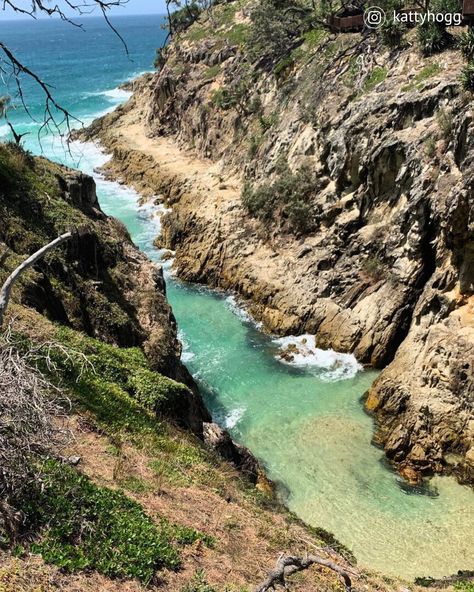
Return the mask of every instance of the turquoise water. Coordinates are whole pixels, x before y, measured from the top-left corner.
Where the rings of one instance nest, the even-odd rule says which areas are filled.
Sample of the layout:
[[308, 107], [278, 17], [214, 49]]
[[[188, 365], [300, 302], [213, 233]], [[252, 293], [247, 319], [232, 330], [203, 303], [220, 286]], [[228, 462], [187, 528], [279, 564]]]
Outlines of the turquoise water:
[[[376, 375], [367, 371], [357, 371], [355, 360], [344, 358], [331, 359], [329, 354], [319, 353], [318, 366], [294, 367], [277, 360], [280, 344], [261, 333], [234, 301], [225, 295], [183, 284], [171, 276], [167, 270], [168, 292], [185, 345], [184, 360], [200, 384], [207, 405], [216, 420], [228, 429], [237, 440], [245, 444], [262, 460], [288, 506], [307, 522], [331, 531], [356, 554], [360, 563], [390, 574], [412, 577], [426, 574], [442, 576], [460, 569], [474, 569], [474, 494], [448, 478], [435, 478], [422, 490], [411, 490], [386, 466], [382, 452], [371, 444], [373, 422], [364, 412], [360, 399]], [[60, 23], [42, 23], [38, 26], [0, 23], [0, 38], [15, 45], [22, 58], [41, 69], [42, 76], [56, 85], [62, 100], [85, 121], [119, 103], [126, 96], [116, 89], [117, 85], [137, 73], [150, 68], [155, 48], [162, 33], [158, 17], [119, 18], [121, 30], [131, 45], [132, 62], [121, 53], [120, 45], [98, 20], [88, 20], [89, 39], [81, 32], [67, 29]], [[127, 226], [135, 242], [153, 259], [158, 262], [160, 255], [153, 247], [153, 240], [159, 231], [158, 211], [138, 204], [138, 196], [131, 190], [95, 175], [101, 204], [105, 211], [120, 218]], [[90, 173], [107, 159], [96, 146], [75, 144], [70, 155], [62, 149], [57, 137], [43, 138], [44, 153], [57, 160], [80, 167]], [[20, 129], [34, 132], [39, 124], [28, 120], [21, 111], [13, 114]], [[30, 88], [28, 100], [33, 113], [39, 117], [41, 101], [37, 90]], [[33, 133], [26, 138], [28, 147], [36, 152], [40, 149]], [[334, 381], [343, 369], [349, 378]], [[45, 48], [46, 54], [41, 55], [38, 48]]]

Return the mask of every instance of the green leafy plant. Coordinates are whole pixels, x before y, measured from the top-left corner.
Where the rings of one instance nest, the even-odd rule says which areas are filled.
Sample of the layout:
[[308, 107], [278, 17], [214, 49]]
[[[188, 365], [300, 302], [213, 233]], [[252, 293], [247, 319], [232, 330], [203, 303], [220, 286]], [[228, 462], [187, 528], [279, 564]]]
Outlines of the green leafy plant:
[[303, 41], [300, 37], [307, 30], [311, 28], [312, 11], [308, 8], [306, 11], [302, 6], [295, 10], [294, 4], [288, 0], [263, 0], [262, 2], [256, 3], [251, 13], [252, 27], [248, 37], [247, 44], [248, 52], [251, 60], [265, 62], [272, 65], [289, 55], [294, 46]]
[[458, 40], [458, 46], [464, 58], [468, 61], [474, 60], [474, 32], [471, 28], [469, 30], [461, 34]]
[[463, 580], [456, 582], [453, 587], [458, 592], [474, 592], [474, 580]]
[[38, 533], [38, 538], [31, 546], [31, 551], [41, 554], [46, 562], [53, 563], [66, 571], [73, 572], [78, 570], [93, 569], [109, 577], [137, 578], [143, 582], [149, 583], [158, 569], [163, 568], [176, 569], [181, 565], [178, 550], [172, 543], [168, 531], [158, 528], [144, 512], [140, 505], [120, 492], [97, 486], [86, 477], [75, 470], [54, 461], [46, 461], [42, 467], [41, 486], [32, 491], [28, 499], [22, 500], [18, 507], [25, 513], [28, 529]]
[[181, 592], [217, 592], [216, 588], [207, 583], [204, 570], [197, 570], [194, 575], [190, 582], [184, 586], [181, 590]]
[[470, 61], [463, 67], [460, 75], [460, 79], [463, 89], [467, 91], [474, 92], [474, 61]]
[[443, 51], [452, 45], [454, 41], [454, 39], [452, 35], [446, 31], [446, 28], [438, 23], [426, 22], [419, 26], [417, 32], [418, 41], [422, 55], [427, 56]]
[[310, 167], [304, 166], [293, 174], [285, 163], [280, 169], [277, 178], [273, 183], [265, 184], [255, 188], [249, 183], [245, 184], [242, 194], [242, 202], [250, 215], [258, 219], [267, 226], [273, 222], [294, 233], [306, 233], [313, 229], [315, 225], [314, 211], [312, 203], [312, 197], [315, 191], [316, 179]]
[[214, 548], [216, 543], [215, 537], [199, 532], [193, 528], [171, 523], [165, 519], [161, 519], [161, 528], [169, 537], [173, 541], [180, 545], [191, 545], [197, 541], [201, 541], [209, 548]]
[[249, 146], [248, 153], [250, 157], [254, 157], [257, 153], [260, 146], [262, 144], [263, 138], [261, 135], [252, 135], [250, 138], [249, 142]]
[[83, 373], [81, 368], [76, 367], [73, 360], [60, 357], [59, 353], [54, 354], [58, 365], [65, 373], [65, 377], [72, 381], [77, 391], [80, 391], [82, 383], [89, 390], [93, 384], [98, 389], [109, 387], [113, 390], [121, 389], [144, 407], [157, 414], [176, 414], [185, 400], [191, 393], [186, 386], [149, 369], [148, 363], [143, 352], [138, 348], [118, 348], [91, 338], [83, 336], [79, 338], [77, 332], [61, 326], [56, 333], [60, 342], [84, 354], [87, 358], [90, 364]]
[[380, 33], [383, 44], [391, 49], [399, 48], [403, 45], [403, 41], [404, 35], [406, 31], [406, 27], [404, 23], [399, 22], [392, 19], [386, 19], [380, 29]]
[[174, 34], [184, 32], [197, 20], [201, 12], [201, 5], [196, 1], [194, 0], [188, 4], [188, 2], [183, 6], [172, 12], [169, 17], [169, 25], [170, 31]]
[[377, 256], [371, 256], [364, 260], [361, 267], [363, 272], [375, 281], [378, 281], [385, 278], [388, 274], [387, 268], [384, 262]]

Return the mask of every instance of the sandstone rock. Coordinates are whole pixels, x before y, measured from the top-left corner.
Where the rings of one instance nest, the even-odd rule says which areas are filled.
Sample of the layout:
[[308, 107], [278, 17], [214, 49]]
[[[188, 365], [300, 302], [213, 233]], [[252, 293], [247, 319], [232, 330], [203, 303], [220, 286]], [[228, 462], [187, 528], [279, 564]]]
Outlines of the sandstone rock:
[[[93, 129], [115, 156], [111, 169], [139, 188], [162, 194], [173, 210], [163, 218], [163, 241], [176, 252], [174, 267], [181, 278], [237, 291], [250, 301], [250, 311], [271, 331], [281, 334], [315, 333], [319, 347], [354, 353], [360, 362], [384, 369], [368, 393], [366, 407], [375, 414], [378, 427], [377, 440], [385, 445], [388, 456], [400, 467], [408, 458], [425, 471], [444, 471], [443, 454], [472, 447], [473, 435], [467, 428], [474, 419], [474, 314], [474, 215], [472, 193], [474, 186], [474, 122], [469, 108], [457, 94], [461, 62], [458, 52], [446, 53], [449, 67], [416, 92], [399, 92], [409, 81], [404, 68], [393, 68], [382, 86], [357, 98], [328, 67], [323, 78], [311, 81], [309, 69], [294, 70], [290, 87], [280, 88], [273, 77], [259, 76], [251, 92], [262, 97], [265, 111], [279, 116], [262, 138], [257, 157], [249, 158], [248, 145], [241, 140], [253, 122], [251, 114], [243, 115], [232, 109], [222, 110], [212, 101], [213, 89], [190, 70], [178, 78], [172, 73], [171, 60], [145, 84], [119, 113], [109, 115]], [[293, 171], [306, 164], [318, 173], [313, 202], [318, 229], [305, 237], [282, 235], [249, 217], [241, 206], [240, 193], [244, 176], [257, 185], [276, 179], [278, 161], [284, 156]], [[140, 120], [150, 138], [171, 140], [175, 146], [193, 147], [194, 155], [188, 167], [182, 153], [178, 171], [129, 146], [119, 128]], [[452, 138], [432, 160], [425, 154], [426, 137], [439, 134], [435, 113], [442, 107], [454, 114]], [[246, 55], [218, 56], [223, 79], [236, 79]], [[215, 58], [207, 41], [190, 48], [189, 61], [199, 68]], [[304, 91], [308, 84], [315, 90], [306, 102]], [[410, 49], [401, 51], [400, 61], [410, 58]], [[211, 169], [217, 174], [210, 186], [207, 175]], [[388, 54], [377, 57], [382, 65]], [[180, 49], [171, 46], [169, 56]], [[312, 117], [300, 116], [306, 109]]]
[[400, 473], [402, 477], [408, 481], [412, 485], [417, 485], [421, 483], [421, 477], [420, 473], [413, 468], [409, 466], [402, 466], [400, 469]]

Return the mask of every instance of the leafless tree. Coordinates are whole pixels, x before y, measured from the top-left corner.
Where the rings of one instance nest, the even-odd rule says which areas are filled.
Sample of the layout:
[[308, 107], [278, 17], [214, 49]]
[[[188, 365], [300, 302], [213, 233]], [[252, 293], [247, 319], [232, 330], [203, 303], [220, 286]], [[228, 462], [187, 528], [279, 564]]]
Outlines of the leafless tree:
[[[13, 81], [17, 97], [23, 108], [33, 120], [34, 119], [28, 108], [23, 89], [22, 81], [24, 77], [30, 78], [40, 88], [44, 95], [44, 111], [43, 120], [38, 132], [39, 139], [43, 131], [53, 128], [56, 132], [61, 133], [65, 124], [67, 132], [71, 128], [71, 121], [79, 121], [66, 107], [57, 102], [51, 88], [50, 84], [33, 71], [26, 63], [22, 62], [10, 47], [0, 39], [0, 75], [5, 83]], [[16, 13], [25, 15], [35, 19], [42, 15], [59, 18], [71, 26], [82, 28], [83, 24], [75, 21], [78, 17], [98, 11], [103, 17], [108, 25], [121, 41], [128, 54], [127, 45], [117, 29], [112, 23], [109, 17], [109, 10], [113, 7], [127, 4], [130, 0], [58, 0], [54, 2], [47, 0], [31, 0], [27, 3], [21, 0], [0, 0], [0, 13], [9, 9]]]
[[47, 341], [25, 344], [24, 338], [17, 336], [13, 329], [15, 321], [11, 321], [4, 331], [0, 333], [0, 530], [4, 529], [13, 540], [21, 519], [15, 509], [15, 501], [21, 498], [23, 494], [36, 485], [39, 473], [38, 460], [45, 455], [60, 457], [61, 451], [70, 440], [71, 435], [68, 425], [69, 402], [60, 386], [51, 382], [49, 375], [60, 376], [56, 359], [76, 367], [79, 378], [85, 370], [94, 371], [92, 365], [83, 353], [53, 341]]
[[59, 389], [52, 386], [42, 373], [35, 366], [34, 360], [38, 358], [39, 351], [34, 349], [21, 354], [10, 327], [0, 335], [0, 497], [8, 502], [31, 485], [34, 469], [32, 462], [36, 456], [52, 450], [53, 447], [64, 442], [65, 432], [58, 419], [64, 416], [64, 410], [59, 400], [63, 396]]

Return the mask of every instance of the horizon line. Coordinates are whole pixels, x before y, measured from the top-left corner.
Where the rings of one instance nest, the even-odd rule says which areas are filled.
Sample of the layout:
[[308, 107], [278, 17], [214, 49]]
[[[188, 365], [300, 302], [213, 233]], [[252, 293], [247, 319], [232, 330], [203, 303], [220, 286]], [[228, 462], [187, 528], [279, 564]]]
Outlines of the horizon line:
[[[0, 18], [0, 27], [2, 23], [20, 22], [24, 21], [29, 22], [52, 21], [56, 20], [63, 21], [58, 15], [48, 16], [42, 16], [38, 18], [25, 16], [17, 18], [8, 18], [4, 19]], [[107, 15], [109, 19], [145, 16], [167, 16], [166, 13], [139, 13], [137, 14], [121, 14]], [[103, 15], [98, 15], [91, 14], [87, 15], [81, 15], [68, 17], [72, 20], [76, 20], [77, 21], [87, 19], [104, 19]]]

